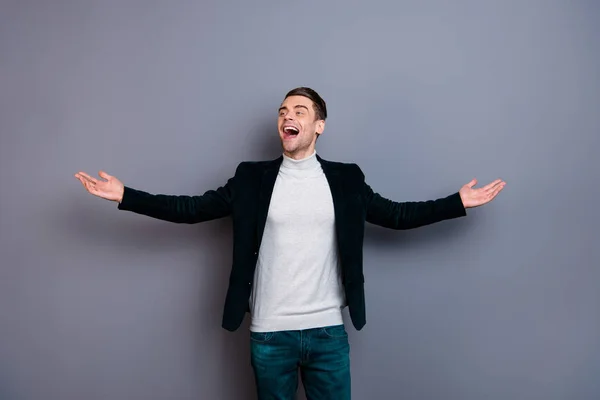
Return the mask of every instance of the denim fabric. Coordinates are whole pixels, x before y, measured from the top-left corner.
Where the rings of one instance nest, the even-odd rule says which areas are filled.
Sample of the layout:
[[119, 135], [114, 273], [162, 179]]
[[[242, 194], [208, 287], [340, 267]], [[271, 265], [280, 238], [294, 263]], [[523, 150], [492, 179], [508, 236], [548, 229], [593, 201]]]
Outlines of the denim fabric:
[[295, 400], [298, 387], [298, 370], [300, 372], [306, 395], [308, 400], [349, 400], [351, 396], [350, 361], [348, 336], [343, 324], [325, 327], [303, 330], [268, 332], [259, 333], [255, 332], [250, 332], [251, 348], [251, 363], [254, 373], [258, 396], [259, 400]]

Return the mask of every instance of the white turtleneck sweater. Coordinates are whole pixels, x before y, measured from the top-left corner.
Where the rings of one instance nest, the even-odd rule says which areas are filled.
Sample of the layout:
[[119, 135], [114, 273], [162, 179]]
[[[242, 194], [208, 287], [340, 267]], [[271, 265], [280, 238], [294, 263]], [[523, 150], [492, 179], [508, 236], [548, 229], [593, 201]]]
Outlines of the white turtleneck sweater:
[[275, 184], [269, 208], [254, 278], [254, 284], [250, 300], [251, 320], [250, 330], [256, 332], [308, 329], [343, 323], [341, 310], [345, 305], [345, 298], [340, 276], [333, 202], [328, 182], [314, 153], [305, 159], [297, 160], [284, 156]]

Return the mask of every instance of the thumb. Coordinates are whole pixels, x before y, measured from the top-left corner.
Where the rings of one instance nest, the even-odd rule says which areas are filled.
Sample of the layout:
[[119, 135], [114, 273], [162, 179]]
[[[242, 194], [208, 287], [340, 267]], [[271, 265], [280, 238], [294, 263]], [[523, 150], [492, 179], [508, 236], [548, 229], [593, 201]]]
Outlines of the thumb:
[[104, 179], [109, 180], [109, 179], [113, 177], [112, 176], [108, 174], [104, 171], [100, 170], [99, 172], [99, 176]]
[[473, 186], [477, 184], [477, 179], [473, 178], [475, 179], [472, 179], [469, 183], [468, 182], [466, 186], [470, 188], [474, 187]]

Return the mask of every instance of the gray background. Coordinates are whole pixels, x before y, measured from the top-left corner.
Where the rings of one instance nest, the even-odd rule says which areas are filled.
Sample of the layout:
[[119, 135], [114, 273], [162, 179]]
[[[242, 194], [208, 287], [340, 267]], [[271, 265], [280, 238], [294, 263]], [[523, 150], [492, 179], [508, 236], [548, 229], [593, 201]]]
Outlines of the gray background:
[[359, 333], [349, 326], [354, 399], [598, 399], [600, 395], [600, 250], [597, 244], [600, 107], [600, 3], [593, 1], [370, 1], [366, 2], [184, 1], [3, 1], [0, 10], [0, 115], [1, 243], [0, 296], [0, 399], [251, 399], [255, 398], [249, 359], [247, 322], [234, 334], [219, 327], [231, 259], [231, 227], [228, 219], [190, 226], [176, 225], [118, 211], [115, 204], [88, 195], [72, 175], [76, 172], [105, 170], [133, 187], [156, 193], [194, 194], [223, 185], [240, 161], [274, 158], [281, 154], [276, 131], [276, 110], [286, 91], [301, 84], [316, 88], [329, 104], [330, 118], [317, 150], [325, 159], [358, 162], [374, 189], [394, 200], [421, 200], [449, 195], [475, 176], [483, 184], [501, 176], [509, 185], [490, 205], [469, 211], [469, 217], [406, 232], [394, 232], [369, 225], [364, 246], [368, 325]]

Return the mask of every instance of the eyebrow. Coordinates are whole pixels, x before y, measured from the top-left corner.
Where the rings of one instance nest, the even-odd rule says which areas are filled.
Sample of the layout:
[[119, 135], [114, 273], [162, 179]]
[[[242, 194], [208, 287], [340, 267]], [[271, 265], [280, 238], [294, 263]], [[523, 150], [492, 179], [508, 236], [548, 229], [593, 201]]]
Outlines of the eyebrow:
[[[293, 108], [303, 108], [307, 110], [308, 112], [308, 107], [307, 107], [303, 105], [297, 105]], [[283, 107], [280, 107], [278, 111], [281, 111], [287, 109], [287, 107], [285, 106], [281, 106]]]

